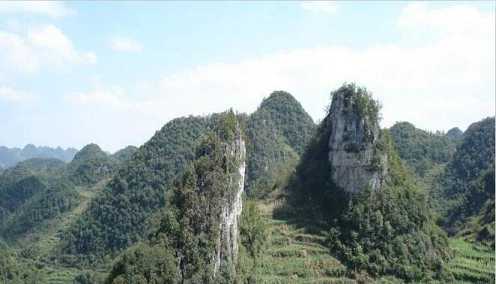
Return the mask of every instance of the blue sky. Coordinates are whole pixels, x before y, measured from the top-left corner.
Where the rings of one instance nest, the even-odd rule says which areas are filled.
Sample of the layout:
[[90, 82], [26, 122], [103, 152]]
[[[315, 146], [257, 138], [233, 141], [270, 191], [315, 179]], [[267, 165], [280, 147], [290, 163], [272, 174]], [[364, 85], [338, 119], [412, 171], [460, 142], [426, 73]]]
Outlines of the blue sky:
[[174, 117], [192, 114], [200, 115], [232, 108], [241, 112], [253, 112], [264, 97], [274, 90], [287, 90], [297, 98], [316, 121], [322, 118], [331, 92], [345, 81], [354, 81], [367, 87], [383, 104], [383, 126], [387, 127], [398, 121], [410, 121], [419, 127], [431, 130], [446, 130], [454, 126], [464, 129], [471, 123], [484, 117], [494, 115], [495, 74], [494, 39], [494, 2], [441, 2], [429, 3], [395, 2], [93, 2], [74, 1], [70, 2], [0, 2], [0, 118], [4, 135], [0, 136], [0, 145], [23, 146], [28, 143], [52, 146], [81, 147], [90, 142], [99, 143], [105, 150], [114, 151], [129, 144], [140, 145], [149, 139], [161, 126]]

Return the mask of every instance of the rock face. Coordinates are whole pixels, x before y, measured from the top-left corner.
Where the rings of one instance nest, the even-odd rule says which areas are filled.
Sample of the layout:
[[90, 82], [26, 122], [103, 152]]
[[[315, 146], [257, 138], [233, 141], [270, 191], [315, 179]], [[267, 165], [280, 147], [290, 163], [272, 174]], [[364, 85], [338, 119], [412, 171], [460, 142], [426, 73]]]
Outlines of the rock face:
[[222, 207], [219, 226], [220, 232], [216, 248], [214, 267], [214, 275], [218, 272], [221, 265], [227, 265], [227, 270], [235, 274], [235, 266], [237, 259], [238, 252], [239, 220], [242, 210], [242, 194], [244, 190], [246, 161], [246, 152], [245, 143], [242, 137], [240, 128], [238, 124], [236, 131], [236, 136], [234, 140], [230, 145], [226, 145], [226, 150], [227, 160], [232, 160], [237, 167], [229, 177], [228, 185], [223, 206]]
[[342, 88], [333, 93], [333, 97], [330, 112], [330, 121], [331, 129], [328, 146], [329, 146], [329, 159], [331, 166], [331, 175], [334, 183], [349, 193], [356, 193], [369, 187], [373, 190], [378, 190], [381, 186], [387, 173], [387, 168], [386, 164], [387, 158], [384, 154], [380, 154], [377, 150], [380, 134], [380, 130], [377, 117], [379, 106], [365, 91], [359, 88], [353, 87], [352, 89], [348, 88]]

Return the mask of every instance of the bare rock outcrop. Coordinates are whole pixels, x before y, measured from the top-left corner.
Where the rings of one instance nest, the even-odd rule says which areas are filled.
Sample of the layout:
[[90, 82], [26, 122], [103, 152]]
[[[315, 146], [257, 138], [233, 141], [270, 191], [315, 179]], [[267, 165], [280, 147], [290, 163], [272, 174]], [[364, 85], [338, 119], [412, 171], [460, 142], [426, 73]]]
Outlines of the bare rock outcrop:
[[331, 175], [334, 183], [349, 193], [356, 193], [362, 191], [368, 187], [372, 190], [378, 190], [382, 185], [387, 174], [386, 155], [378, 151], [378, 145], [380, 138], [380, 129], [378, 121], [379, 105], [365, 91], [352, 85], [352, 88], [342, 88], [334, 92], [329, 115], [331, 128], [328, 146], [329, 148], [329, 159], [331, 166]]

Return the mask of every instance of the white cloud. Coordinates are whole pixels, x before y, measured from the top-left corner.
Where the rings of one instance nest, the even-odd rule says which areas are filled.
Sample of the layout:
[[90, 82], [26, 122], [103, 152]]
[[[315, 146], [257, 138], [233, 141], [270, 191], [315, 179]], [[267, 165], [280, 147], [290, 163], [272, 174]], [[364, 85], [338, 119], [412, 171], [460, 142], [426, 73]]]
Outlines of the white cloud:
[[35, 27], [24, 33], [17, 33], [0, 30], [0, 75], [10, 73], [13, 71], [22, 72], [36, 72], [44, 65], [59, 68], [64, 67], [69, 64], [94, 64], [96, 61], [96, 55], [91, 52], [82, 52], [76, 49], [70, 39], [58, 28], [52, 25], [45, 25], [43, 26]]
[[109, 45], [112, 50], [120, 52], [140, 52], [144, 49], [143, 48], [142, 44], [135, 40], [131, 38], [127, 37], [115, 37], [110, 40], [110, 44]]
[[305, 1], [301, 2], [301, 7], [305, 10], [312, 12], [330, 14], [334, 14], [337, 10], [337, 3], [333, 1]]
[[13, 103], [18, 103], [23, 102], [30, 101], [34, 99], [34, 95], [31, 94], [23, 91], [18, 90], [5, 86], [0, 86], [0, 100], [3, 101]]
[[47, 1], [0, 1], [0, 14], [31, 14], [42, 15], [54, 18], [58, 18], [70, 15], [74, 13], [74, 11], [66, 6], [63, 2]]
[[[125, 132], [139, 132], [143, 142], [165, 122], [175, 117], [191, 114], [206, 114], [225, 110], [231, 107], [239, 111], [253, 112], [260, 102], [274, 90], [287, 90], [296, 97], [315, 119], [321, 119], [324, 114], [324, 108], [329, 102], [329, 93], [346, 81], [354, 81], [367, 87], [383, 105], [383, 126], [387, 127], [398, 121], [409, 121], [422, 128], [433, 130], [446, 130], [454, 126], [465, 128], [470, 123], [494, 114], [495, 93], [494, 14], [467, 7], [433, 9], [428, 7], [418, 10], [412, 15], [411, 5], [407, 5], [404, 11], [398, 19], [398, 28], [411, 34], [429, 37], [422, 26], [429, 21], [427, 28], [439, 30], [432, 40], [406, 45], [401, 43], [377, 45], [358, 49], [335, 45], [282, 52], [234, 63], [218, 63], [199, 66], [192, 69], [165, 75], [153, 82], [148, 82], [138, 90], [124, 90], [117, 88], [104, 88], [100, 86], [94, 90], [74, 96], [73, 100], [87, 110], [95, 110], [99, 105], [102, 111], [96, 114], [98, 121], [113, 119], [124, 125], [136, 125], [136, 128], [128, 127]], [[461, 15], [470, 30], [452, 28], [452, 24], [457, 26]], [[115, 139], [117, 145], [122, 146], [126, 143], [116, 132]], [[431, 22], [432, 17], [443, 17], [443, 23]]]
[[124, 89], [116, 86], [106, 88], [99, 86], [89, 91], [75, 93], [66, 97], [67, 100], [71, 102], [76, 104], [87, 105], [104, 105], [112, 108], [116, 108], [121, 110], [125, 110], [129, 108], [128, 98], [125, 93]]

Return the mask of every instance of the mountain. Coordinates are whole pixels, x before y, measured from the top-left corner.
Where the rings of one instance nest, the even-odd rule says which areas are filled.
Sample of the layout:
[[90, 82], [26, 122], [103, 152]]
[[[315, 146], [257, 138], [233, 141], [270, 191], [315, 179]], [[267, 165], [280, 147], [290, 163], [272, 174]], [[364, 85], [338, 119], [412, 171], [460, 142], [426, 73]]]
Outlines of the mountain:
[[381, 131], [378, 126], [379, 104], [371, 98], [366, 89], [350, 84], [346, 84], [332, 94], [332, 101], [329, 113], [319, 126], [317, 132], [304, 153], [287, 189], [288, 204], [276, 214], [291, 216], [306, 226], [317, 226], [327, 231], [327, 245], [332, 253], [338, 257], [351, 273], [361, 273], [365, 272], [374, 277], [388, 274], [410, 281], [418, 281], [434, 278], [446, 279], [450, 277], [439, 265], [448, 259], [449, 251], [446, 237], [434, 222], [433, 214], [427, 204], [426, 194], [420, 188], [416, 187], [412, 177], [404, 168], [395, 150], [391, 135], [386, 131]]
[[116, 160], [120, 163], [126, 162], [126, 161], [130, 160], [132, 156], [138, 149], [137, 147], [131, 145], [119, 150], [112, 155], [112, 158]]
[[[117, 261], [107, 279], [107, 283], [135, 283], [141, 280], [150, 283], [232, 283], [236, 277], [236, 267], [238, 251], [238, 240], [239, 230], [238, 221], [242, 208], [242, 195], [244, 188], [244, 178], [246, 149], [239, 124], [233, 112], [227, 112], [216, 122], [213, 131], [207, 131], [196, 148], [195, 158], [187, 167], [183, 175], [179, 178], [173, 191], [168, 193], [168, 204], [159, 230], [155, 233], [151, 242], [139, 245], [129, 250]], [[146, 266], [138, 265], [147, 262]]]
[[57, 216], [73, 207], [77, 199], [71, 185], [63, 179], [63, 174], [66, 164], [60, 160], [50, 159], [35, 158], [18, 163], [15, 167], [5, 170], [0, 176], [0, 235], [9, 240], [14, 240], [35, 228], [39, 228], [43, 226], [42, 222]]
[[[94, 200], [79, 222], [67, 233], [67, 243], [65, 251], [71, 254], [103, 254], [119, 251], [142, 239], [151, 230], [148, 222], [153, 222], [154, 214], [158, 214], [160, 209], [164, 207], [166, 202], [163, 193], [173, 187], [173, 182], [176, 177], [182, 175], [186, 165], [194, 159], [194, 151], [200, 137], [215, 127], [216, 122], [222, 115], [214, 114], [206, 117], [189, 117], [175, 119], [168, 123], [132, 155], [130, 160], [124, 163], [102, 194]], [[284, 175], [289, 175], [298, 159], [298, 153], [302, 152], [314, 129], [314, 123], [298, 102], [288, 93], [277, 91], [264, 101], [256, 112], [249, 116], [241, 114], [236, 115], [240, 124], [246, 134], [247, 168], [246, 186], [248, 192], [257, 185], [257, 191], [270, 191], [277, 187], [278, 179], [283, 180]]]
[[172, 120], [168, 123], [132, 155], [131, 159], [124, 163], [99, 195], [90, 203], [88, 208], [78, 220], [65, 234], [64, 252], [73, 255], [79, 255], [85, 258], [96, 256], [100, 257], [111, 252], [117, 252], [144, 238], [150, 230], [147, 221], [165, 205], [165, 192], [171, 188], [176, 177], [182, 175], [187, 164], [194, 159], [197, 141], [209, 128], [215, 117], [195, 117], [191, 116]]
[[494, 244], [494, 198], [494, 177], [495, 121], [493, 116], [472, 124], [466, 130], [453, 158], [448, 164], [441, 180], [441, 188], [438, 196], [438, 200], [445, 215], [444, 225], [452, 235], [468, 225], [468, 230], [464, 230], [464, 234], [473, 235], [477, 239], [488, 241]]
[[262, 196], [273, 191], [274, 189], [282, 187], [285, 179], [294, 168], [300, 156], [314, 133], [315, 126], [311, 118], [296, 99], [288, 93], [283, 91], [275, 91], [269, 97], [264, 99], [258, 109], [248, 117], [246, 124], [247, 148], [247, 155], [248, 163], [246, 185], [248, 193], [253, 196]]
[[455, 152], [460, 133], [463, 135], [458, 128], [451, 129], [447, 134], [429, 132], [416, 128], [413, 124], [406, 122], [399, 122], [392, 126], [389, 130], [397, 151], [400, 157], [419, 177], [423, 178], [434, 168], [444, 164], [451, 160]]
[[447, 131], [446, 136], [450, 139], [454, 140], [459, 141], [463, 138], [463, 133], [458, 127], [454, 127]]
[[43, 146], [37, 147], [31, 144], [27, 144], [23, 149], [15, 148], [8, 148], [0, 145], [0, 167], [7, 168], [15, 165], [19, 162], [25, 160], [33, 158], [52, 158], [61, 160], [65, 162], [70, 162], [74, 156], [77, 151], [76, 149], [72, 148], [63, 149], [59, 147], [55, 148], [45, 147]]
[[117, 168], [116, 162], [108, 155], [96, 144], [88, 144], [79, 151], [76, 154], [71, 162], [67, 165], [67, 174], [72, 182], [77, 185], [91, 185], [103, 179], [111, 176]]

